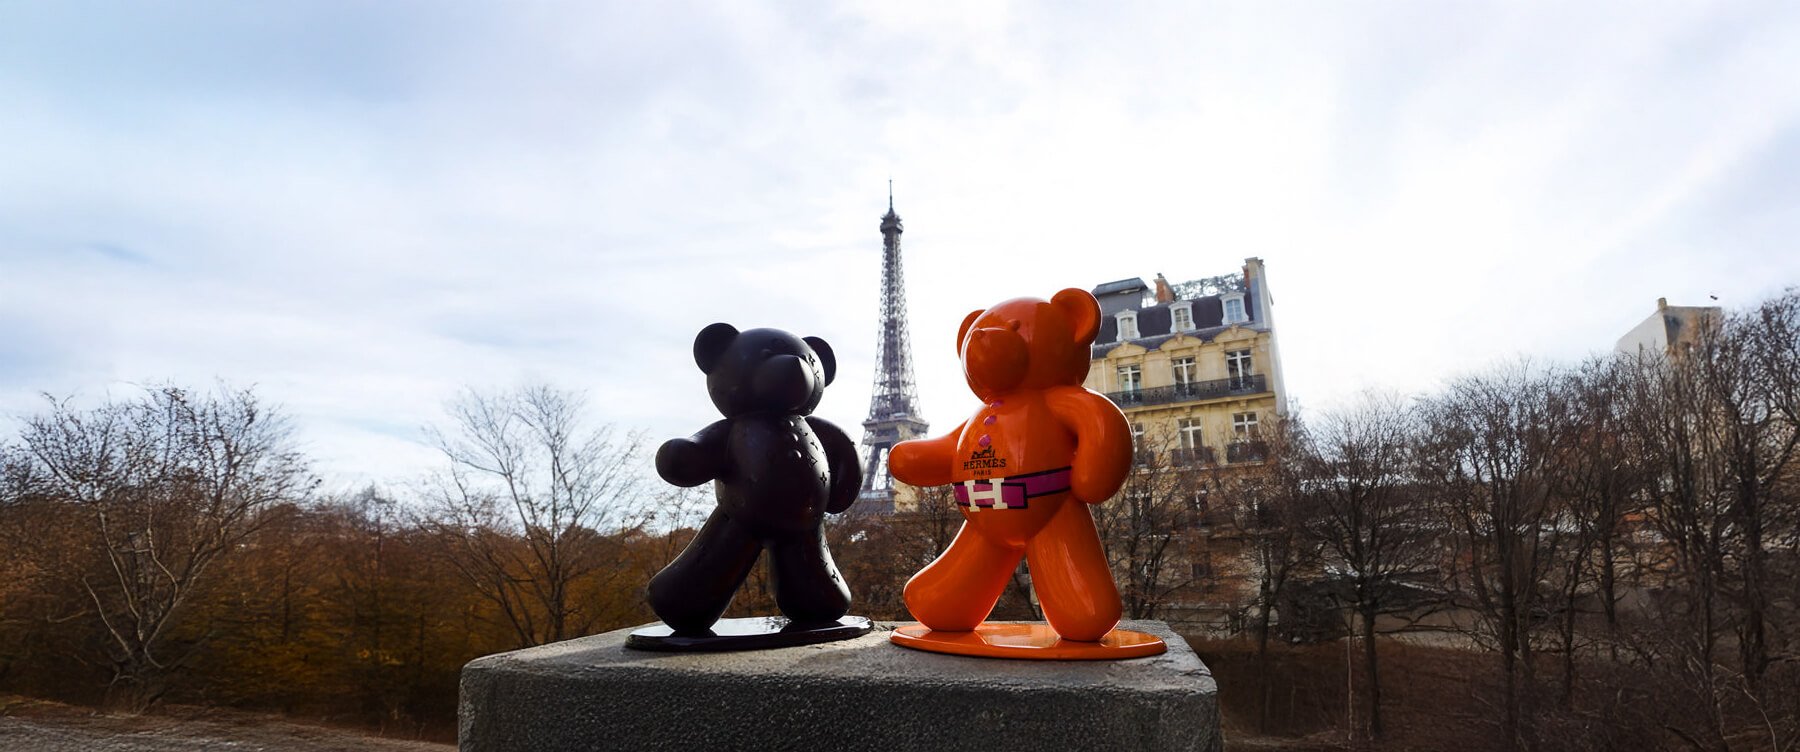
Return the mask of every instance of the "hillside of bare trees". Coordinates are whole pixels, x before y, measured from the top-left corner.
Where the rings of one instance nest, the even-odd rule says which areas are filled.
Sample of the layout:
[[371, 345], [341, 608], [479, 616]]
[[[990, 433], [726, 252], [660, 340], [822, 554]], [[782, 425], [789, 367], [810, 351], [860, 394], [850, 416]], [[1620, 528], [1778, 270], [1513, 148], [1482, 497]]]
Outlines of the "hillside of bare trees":
[[[443, 739], [454, 734], [458, 671], [475, 657], [654, 621], [641, 596], [647, 579], [676, 556], [712, 504], [709, 495], [645, 482], [644, 436], [597, 422], [577, 395], [538, 385], [503, 393], [464, 393], [447, 406], [448, 419], [429, 435], [442, 451], [442, 471], [406, 492], [322, 493], [295, 445], [288, 420], [248, 390], [199, 391], [165, 385], [91, 407], [49, 400], [0, 455], [0, 691], [137, 712], [168, 703], [228, 705], [372, 727], [385, 733]], [[932, 514], [892, 518], [853, 514], [830, 527], [842, 569], [859, 596], [858, 613], [901, 619], [900, 585], [947, 544], [960, 521], [941, 497]], [[775, 612], [766, 572], [753, 574], [728, 616]], [[1030, 618], [1029, 603], [1014, 595], [1000, 613]]]
[[[1228, 613], [1232, 637], [1197, 640], [1221, 660], [1226, 710], [1242, 734], [1315, 733], [1369, 740], [1413, 739], [1427, 727], [1476, 749], [1617, 749], [1788, 750], [1800, 743], [1800, 666], [1795, 665], [1800, 581], [1800, 291], [1742, 310], [1676, 352], [1599, 357], [1577, 364], [1514, 362], [1457, 378], [1426, 395], [1379, 393], [1269, 427], [1257, 446], [1267, 459], [1228, 473], [1145, 463], [1118, 499], [1095, 509], [1131, 618], [1164, 618], [1198, 598]], [[0, 691], [137, 712], [175, 702], [271, 711], [441, 740], [453, 734], [458, 669], [472, 657], [649, 622], [642, 584], [680, 551], [712, 499], [645, 479], [643, 434], [607, 424], [575, 394], [544, 386], [458, 396], [430, 436], [443, 458], [430, 482], [334, 494], [321, 490], [285, 416], [248, 390], [164, 385], [95, 404], [51, 398], [0, 443]], [[961, 521], [942, 493], [928, 491], [922, 512], [894, 515], [849, 514], [828, 524], [833, 549], [862, 615], [903, 620], [902, 583], [946, 546]], [[763, 573], [747, 582], [730, 615], [774, 612]], [[1037, 618], [1023, 572], [994, 618]], [[1420, 672], [1435, 664], [1460, 667], [1434, 679], [1444, 703], [1421, 694]]]

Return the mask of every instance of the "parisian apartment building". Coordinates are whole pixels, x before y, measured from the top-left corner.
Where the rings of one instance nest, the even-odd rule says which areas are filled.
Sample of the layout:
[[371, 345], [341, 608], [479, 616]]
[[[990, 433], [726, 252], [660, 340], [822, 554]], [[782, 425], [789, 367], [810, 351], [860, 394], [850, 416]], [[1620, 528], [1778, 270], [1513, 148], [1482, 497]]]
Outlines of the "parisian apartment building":
[[[1126, 416], [1134, 437], [1136, 483], [1129, 481], [1122, 493], [1186, 494], [1186, 515], [1169, 530], [1176, 539], [1155, 566], [1160, 570], [1157, 617], [1185, 629], [1231, 632], [1255, 591], [1255, 565], [1233, 525], [1221, 524], [1231, 475], [1260, 469], [1268, 460], [1265, 433], [1287, 414], [1287, 400], [1267, 272], [1261, 258], [1248, 258], [1238, 272], [1173, 283], [1159, 273], [1150, 284], [1137, 277], [1105, 283], [1092, 290], [1102, 309], [1101, 329], [1091, 350], [1091, 366], [1084, 386], [1107, 396]], [[1169, 499], [1158, 500], [1166, 516]], [[1121, 514], [1121, 506], [1100, 513]]]
[[1287, 403], [1267, 275], [1261, 258], [1248, 258], [1240, 272], [1171, 285], [1160, 273], [1150, 285], [1139, 277], [1105, 283], [1092, 290], [1102, 307], [1102, 326], [1091, 351], [1093, 363], [1084, 386], [1107, 396], [1127, 415], [1139, 453], [1164, 453], [1176, 463], [1215, 466], [1261, 461], [1261, 427], [1286, 415]]

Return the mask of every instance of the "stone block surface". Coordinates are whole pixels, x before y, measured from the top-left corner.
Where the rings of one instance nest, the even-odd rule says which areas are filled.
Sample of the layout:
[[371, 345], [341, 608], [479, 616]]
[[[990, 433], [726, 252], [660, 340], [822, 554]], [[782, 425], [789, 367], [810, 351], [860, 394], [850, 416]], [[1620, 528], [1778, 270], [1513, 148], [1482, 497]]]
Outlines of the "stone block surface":
[[1115, 662], [1015, 661], [941, 655], [905, 649], [887, 642], [892, 623], [858, 639], [800, 647], [737, 653], [653, 653], [623, 648], [629, 629], [478, 659], [463, 668], [459, 714], [460, 749], [469, 752], [572, 750], [958, 750], [1219, 750], [1222, 746], [1216, 685], [1207, 668], [1184, 642], [1159, 621], [1122, 622], [1121, 627], [1154, 633], [1169, 643], [1167, 654]]

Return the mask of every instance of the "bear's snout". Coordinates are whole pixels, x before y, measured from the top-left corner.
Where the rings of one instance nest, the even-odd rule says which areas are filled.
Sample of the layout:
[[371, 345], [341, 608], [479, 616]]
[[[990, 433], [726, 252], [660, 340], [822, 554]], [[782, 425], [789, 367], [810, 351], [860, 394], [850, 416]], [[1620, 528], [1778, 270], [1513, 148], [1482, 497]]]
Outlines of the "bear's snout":
[[1025, 339], [1012, 327], [985, 327], [972, 330], [964, 353], [965, 377], [977, 392], [1003, 392], [1017, 386], [1027, 375], [1030, 363], [1029, 348]]
[[752, 382], [757, 404], [784, 410], [796, 410], [806, 407], [812, 399], [816, 384], [815, 372], [808, 363], [794, 355], [783, 354], [771, 356], [758, 365]]

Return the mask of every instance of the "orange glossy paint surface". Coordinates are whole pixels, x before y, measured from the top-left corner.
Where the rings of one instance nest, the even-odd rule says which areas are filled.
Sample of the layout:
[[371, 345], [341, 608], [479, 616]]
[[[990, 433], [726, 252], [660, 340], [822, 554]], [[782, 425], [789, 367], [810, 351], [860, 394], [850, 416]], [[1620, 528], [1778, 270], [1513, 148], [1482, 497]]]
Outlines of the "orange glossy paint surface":
[[1096, 642], [1065, 640], [1046, 624], [981, 624], [976, 630], [961, 632], [941, 632], [931, 630], [923, 625], [908, 625], [897, 628], [890, 637], [891, 642], [906, 647], [925, 651], [979, 657], [1037, 660], [1113, 660], [1152, 656], [1166, 652], [1166, 644], [1154, 635], [1130, 630], [1113, 629]]
[[[956, 632], [972, 631], [988, 616], [1021, 558], [1026, 560], [1047, 620], [1064, 640], [1098, 642], [1117, 624], [1122, 606], [1088, 507], [1116, 494], [1130, 468], [1132, 448], [1129, 426], [1120, 410], [1101, 395], [1081, 387], [1101, 315], [1097, 301], [1083, 289], [1065, 289], [1048, 300], [1018, 297], [966, 316], [956, 343], [968, 385], [984, 404], [975, 414], [945, 436], [899, 443], [888, 460], [895, 478], [916, 486], [962, 484], [971, 497], [991, 491], [985, 484], [1036, 476], [1031, 496], [991, 507], [961, 506], [965, 524], [947, 550], [908, 582], [903, 596], [913, 616], [932, 630]], [[1046, 472], [1059, 482], [1041, 483]]]

